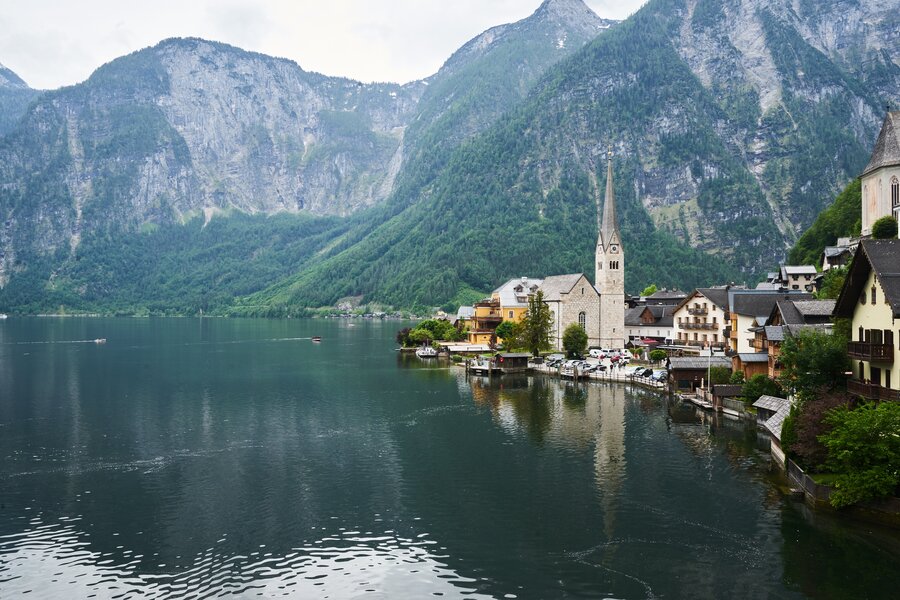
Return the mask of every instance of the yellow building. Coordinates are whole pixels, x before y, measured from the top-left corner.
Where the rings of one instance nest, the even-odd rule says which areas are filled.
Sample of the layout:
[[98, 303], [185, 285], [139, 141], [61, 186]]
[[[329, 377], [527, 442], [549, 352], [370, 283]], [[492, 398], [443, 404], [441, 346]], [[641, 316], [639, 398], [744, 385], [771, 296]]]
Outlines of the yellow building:
[[895, 359], [900, 338], [900, 239], [885, 240], [862, 240], [851, 264], [842, 290], [835, 309], [835, 316], [851, 319], [851, 340], [848, 344], [848, 354], [852, 361], [853, 378], [848, 383], [848, 390], [867, 399], [900, 401], [900, 367]]
[[544, 280], [523, 277], [518, 279], [511, 279], [493, 291], [491, 297], [475, 304], [470, 318], [464, 321], [468, 329], [468, 342], [474, 344], [489, 344], [493, 340], [495, 331], [498, 325], [504, 321], [521, 322], [528, 308], [528, 298], [540, 288]]

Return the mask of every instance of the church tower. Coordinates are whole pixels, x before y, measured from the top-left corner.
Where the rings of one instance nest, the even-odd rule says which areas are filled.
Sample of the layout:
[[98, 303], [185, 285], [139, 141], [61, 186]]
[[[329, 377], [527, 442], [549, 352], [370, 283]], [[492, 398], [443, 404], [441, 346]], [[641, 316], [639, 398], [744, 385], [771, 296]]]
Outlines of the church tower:
[[625, 334], [624, 319], [625, 307], [624, 284], [624, 255], [616, 215], [613, 179], [612, 150], [608, 154], [608, 167], [605, 197], [596, 250], [596, 273], [595, 284], [600, 294], [600, 343], [603, 348], [622, 349], [625, 344]]

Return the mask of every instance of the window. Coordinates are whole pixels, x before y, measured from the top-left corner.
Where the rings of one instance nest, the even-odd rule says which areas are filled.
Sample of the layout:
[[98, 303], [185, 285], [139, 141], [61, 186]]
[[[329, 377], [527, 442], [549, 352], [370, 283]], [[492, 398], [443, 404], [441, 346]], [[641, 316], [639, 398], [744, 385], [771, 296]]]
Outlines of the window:
[[891, 181], [890, 187], [891, 193], [892, 207], [900, 207], [900, 181], [895, 175]]
[[602, 262], [598, 262], [597, 265], [598, 270], [602, 270], [603, 264]]
[[866, 304], [866, 293], [863, 291], [861, 294], [860, 299], [860, 303], [862, 304]]
[[511, 309], [508, 313], [509, 320], [514, 318], [514, 313]]
[[876, 287], [872, 285], [871, 292], [871, 305], [875, 305], [877, 300], [876, 295]]
[[578, 324], [584, 329], [586, 329], [586, 313], [584, 312], [580, 312], [578, 316]]

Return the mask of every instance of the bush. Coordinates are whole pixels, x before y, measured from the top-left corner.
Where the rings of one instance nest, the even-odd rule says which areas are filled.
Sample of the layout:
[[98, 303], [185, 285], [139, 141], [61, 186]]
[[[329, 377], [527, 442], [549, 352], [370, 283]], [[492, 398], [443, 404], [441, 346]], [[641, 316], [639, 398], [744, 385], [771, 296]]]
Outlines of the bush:
[[654, 362], [658, 362], [666, 359], [669, 355], [663, 350], [657, 349], [649, 352], [649, 359]]
[[740, 385], [744, 384], [745, 380], [744, 371], [737, 371], [732, 373], [729, 380], [729, 384]]
[[729, 383], [732, 375], [731, 370], [727, 367], [719, 366], [709, 368], [709, 381], [710, 385], [716, 385]]
[[826, 417], [827, 424], [832, 427], [831, 431], [822, 436], [822, 442], [828, 451], [828, 467], [837, 474], [830, 503], [837, 508], [864, 501], [886, 497], [896, 493], [900, 479], [900, 415], [900, 403], [886, 402], [877, 405], [867, 404], [853, 410], [846, 407], [833, 410]]
[[564, 330], [562, 341], [562, 345], [568, 356], [573, 357], [582, 356], [586, 351], [588, 343], [588, 337], [584, 329], [578, 323], [572, 323]]
[[742, 394], [743, 399], [746, 403], [751, 404], [757, 401], [761, 396], [766, 395], [780, 397], [782, 393], [781, 388], [777, 382], [771, 379], [766, 374], [757, 374], [744, 383]]
[[875, 221], [872, 227], [872, 237], [875, 239], [894, 239], [898, 237], [898, 224], [896, 219], [891, 216], [885, 216]]

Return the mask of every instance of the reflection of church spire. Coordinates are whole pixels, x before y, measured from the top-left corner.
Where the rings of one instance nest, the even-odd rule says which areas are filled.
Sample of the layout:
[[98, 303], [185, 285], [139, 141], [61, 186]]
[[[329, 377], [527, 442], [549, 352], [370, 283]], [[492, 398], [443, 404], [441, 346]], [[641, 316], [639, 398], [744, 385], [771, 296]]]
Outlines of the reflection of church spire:
[[611, 147], [608, 152], [608, 163], [606, 189], [603, 210], [603, 215], [600, 227], [598, 244], [607, 252], [611, 244], [620, 244], [620, 237], [617, 221], [613, 177], [612, 151]]

